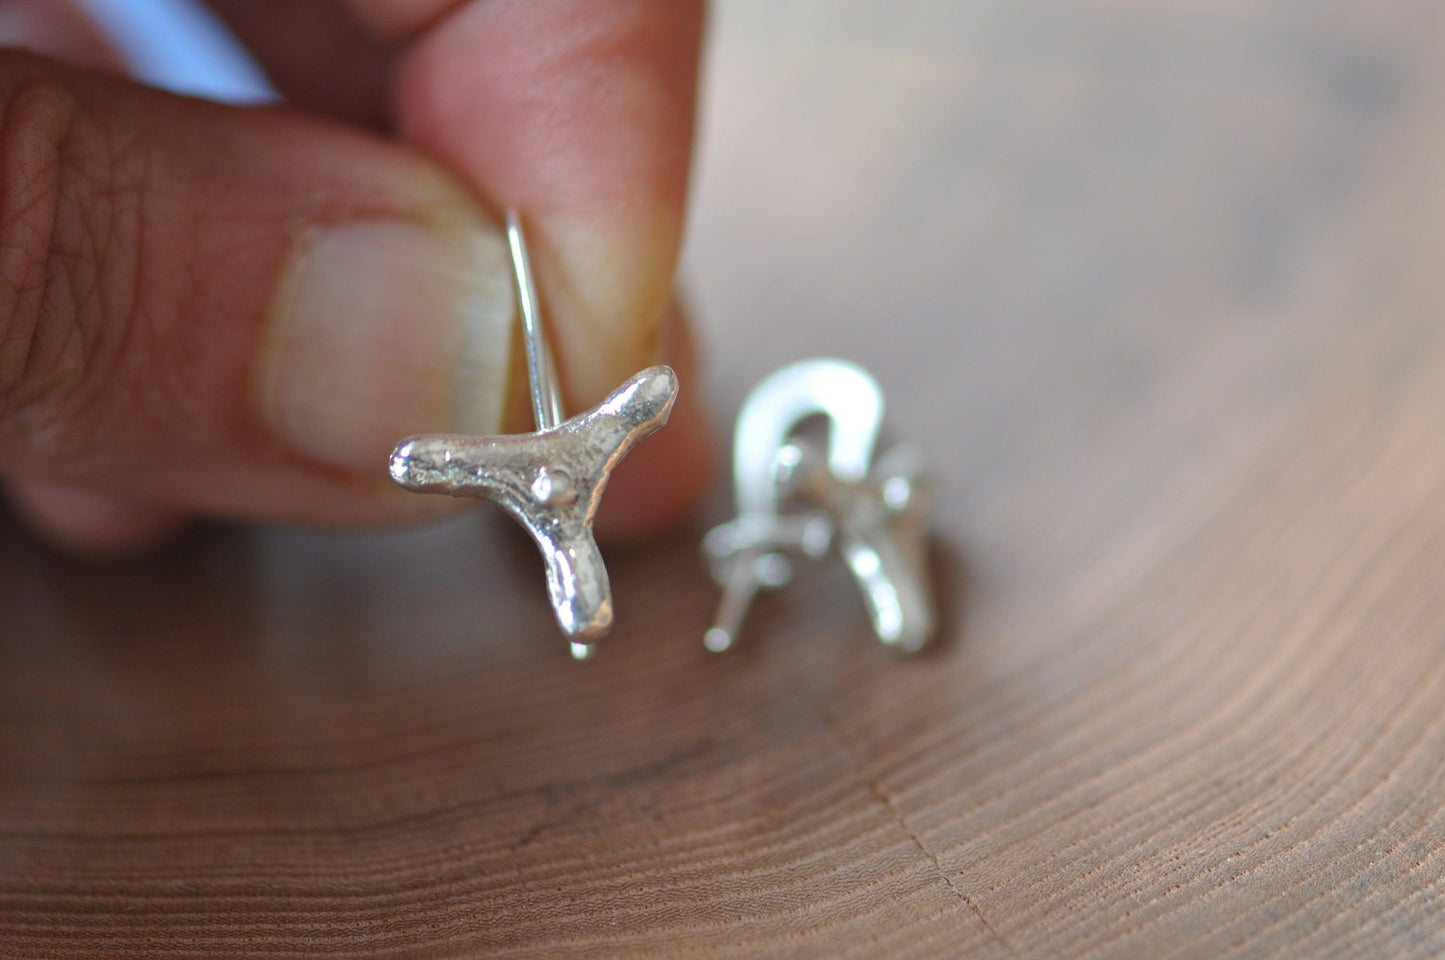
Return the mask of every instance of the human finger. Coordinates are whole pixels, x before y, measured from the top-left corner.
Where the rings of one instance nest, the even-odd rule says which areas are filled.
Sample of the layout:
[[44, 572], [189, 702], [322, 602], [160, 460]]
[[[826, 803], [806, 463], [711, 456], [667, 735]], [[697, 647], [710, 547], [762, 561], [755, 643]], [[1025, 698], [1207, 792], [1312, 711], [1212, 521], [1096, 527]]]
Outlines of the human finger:
[[8, 476], [91, 489], [170, 506], [247, 517], [329, 522], [380, 520], [414, 514], [433, 501], [392, 491], [383, 469], [392, 443], [406, 434], [431, 430], [497, 431], [502, 420], [510, 360], [513, 305], [506, 247], [495, 223], [448, 174], [419, 156], [379, 139], [282, 110], [245, 110], [178, 98], [19, 53], [0, 53], [0, 463]]
[[121, 58], [83, 11], [70, 0], [4, 0], [0, 5], [0, 44], [34, 51], [80, 66], [120, 73], [125, 69]]
[[133, 554], [172, 539], [187, 523], [185, 514], [168, 508], [41, 482], [19, 480], [7, 484], [7, 495], [34, 531], [50, 543], [72, 554], [96, 558]]
[[570, 399], [578, 406], [598, 402], [622, 379], [660, 356], [660, 318], [671, 295], [686, 206], [703, 10], [695, 0], [477, 0], [458, 4], [437, 0], [350, 0], [378, 34], [408, 40], [398, 57], [394, 104], [400, 136], [450, 165], [497, 206], [515, 206], [528, 212], [530, 237], [538, 252], [538, 274]]
[[[33, 481], [14, 481], [4, 484], [11, 507], [35, 534], [68, 552], [89, 556], [107, 556], [140, 551], [176, 535], [186, 524], [184, 514], [176, 510], [97, 493], [89, 493]], [[80, 8], [69, 0], [8, 0], [0, 5], [0, 45], [30, 50], [74, 64], [123, 74], [125, 67], [120, 56]]]
[[259, 63], [276, 89], [294, 106], [324, 115], [344, 119], [378, 130], [388, 127], [388, 87], [390, 80], [391, 45], [369, 34], [342, 0], [205, 0]]

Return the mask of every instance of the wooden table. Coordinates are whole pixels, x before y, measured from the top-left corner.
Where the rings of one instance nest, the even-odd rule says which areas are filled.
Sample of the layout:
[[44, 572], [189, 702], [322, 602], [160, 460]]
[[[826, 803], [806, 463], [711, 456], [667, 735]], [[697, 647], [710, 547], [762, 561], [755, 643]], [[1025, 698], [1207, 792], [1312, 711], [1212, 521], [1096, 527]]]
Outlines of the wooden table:
[[1445, 7], [1430, 0], [1120, 2], [1115, 0], [732, 0], [716, 10], [689, 272], [711, 356], [709, 387], [722, 419], [754, 381], [781, 362], [823, 352], [863, 360], [888, 388], [893, 432], [928, 446], [937, 464], [937, 569], [947, 628], [933, 655], [902, 662], [871, 640], [856, 591], [837, 564], [820, 565], [758, 605], [736, 652], [715, 657], [699, 643], [717, 595], [695, 555], [698, 532], [727, 513], [724, 489], [691, 531], [609, 556], [620, 620], [594, 663], [572, 664], [550, 621], [534, 551], [495, 514], [385, 536], [219, 530], [143, 565], [88, 567], [51, 557], [8, 524], [0, 534], [0, 949], [3, 957], [196, 956], [492, 957], [1424, 956], [1445, 950], [1445, 442]]

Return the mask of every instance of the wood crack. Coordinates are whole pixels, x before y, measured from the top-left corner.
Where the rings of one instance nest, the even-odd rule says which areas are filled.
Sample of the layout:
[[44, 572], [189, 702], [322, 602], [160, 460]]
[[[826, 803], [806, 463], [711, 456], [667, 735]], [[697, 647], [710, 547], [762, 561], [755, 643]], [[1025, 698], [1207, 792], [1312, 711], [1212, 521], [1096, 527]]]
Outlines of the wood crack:
[[977, 919], [990, 936], [1012, 956], [1021, 957], [1020, 953], [1012, 944], [988, 919], [977, 902], [958, 886], [938, 857], [908, 824], [905, 816], [893, 798], [872, 778], [864, 774], [863, 753], [822, 705], [805, 689], [798, 685], [799, 695], [809, 706], [821, 724], [848, 756], [854, 767], [855, 778], [869, 792], [873, 799], [887, 810], [898, 827], [929, 862], [943, 882]]

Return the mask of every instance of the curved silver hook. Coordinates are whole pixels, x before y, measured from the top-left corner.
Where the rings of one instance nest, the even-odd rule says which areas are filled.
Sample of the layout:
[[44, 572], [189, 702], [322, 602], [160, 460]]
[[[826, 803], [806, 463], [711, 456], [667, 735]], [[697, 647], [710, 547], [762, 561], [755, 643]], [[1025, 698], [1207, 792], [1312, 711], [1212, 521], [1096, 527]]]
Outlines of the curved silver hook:
[[776, 475], [776, 458], [799, 423], [817, 414], [827, 416], [830, 427], [826, 455], [828, 468], [840, 481], [857, 482], [867, 477], [883, 420], [884, 404], [882, 389], [872, 375], [856, 364], [840, 359], [820, 358], [794, 363], [779, 369], [760, 382], [746, 398], [738, 418], [734, 441], [734, 480], [739, 512], [742, 516], [776, 516], [781, 495]]
[[515, 283], [524, 334], [534, 419], [538, 431], [550, 430], [558, 426], [565, 418], [557, 372], [540, 316], [539, 299], [520, 215], [514, 207], [506, 210], [506, 227], [513, 265]]

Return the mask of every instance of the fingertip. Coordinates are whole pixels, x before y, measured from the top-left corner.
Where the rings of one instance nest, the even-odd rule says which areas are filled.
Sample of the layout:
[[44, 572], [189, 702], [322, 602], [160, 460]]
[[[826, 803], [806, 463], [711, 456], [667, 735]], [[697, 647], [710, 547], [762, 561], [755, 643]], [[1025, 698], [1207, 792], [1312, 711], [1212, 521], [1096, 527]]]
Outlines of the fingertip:
[[666, 426], [633, 450], [617, 467], [598, 512], [595, 526], [599, 538], [615, 543], [642, 539], [662, 532], [690, 516], [709, 488], [717, 470], [716, 433], [704, 401], [695, 346], [684, 306], [675, 297], [658, 321], [661, 357], [678, 372], [679, 392]]
[[71, 0], [10, 0], [0, 5], [0, 44], [32, 51], [77, 65], [118, 74], [126, 72], [123, 60], [81, 9]]
[[461, 4], [400, 57], [395, 99], [400, 132], [406, 139], [450, 164], [496, 206], [516, 206], [527, 219], [542, 299], [556, 337], [554, 345], [571, 400], [583, 407], [599, 401], [624, 377], [656, 359], [656, 329], [645, 321], [658, 315], [670, 294], [684, 219], [691, 153], [702, 4], [693, 0], [604, 0], [579, 6], [566, 0]]
[[8, 484], [9, 498], [18, 516], [39, 538], [65, 553], [91, 559], [111, 558], [155, 549], [175, 539], [188, 525], [188, 517], [179, 511], [116, 497], [26, 480], [15, 480]]

